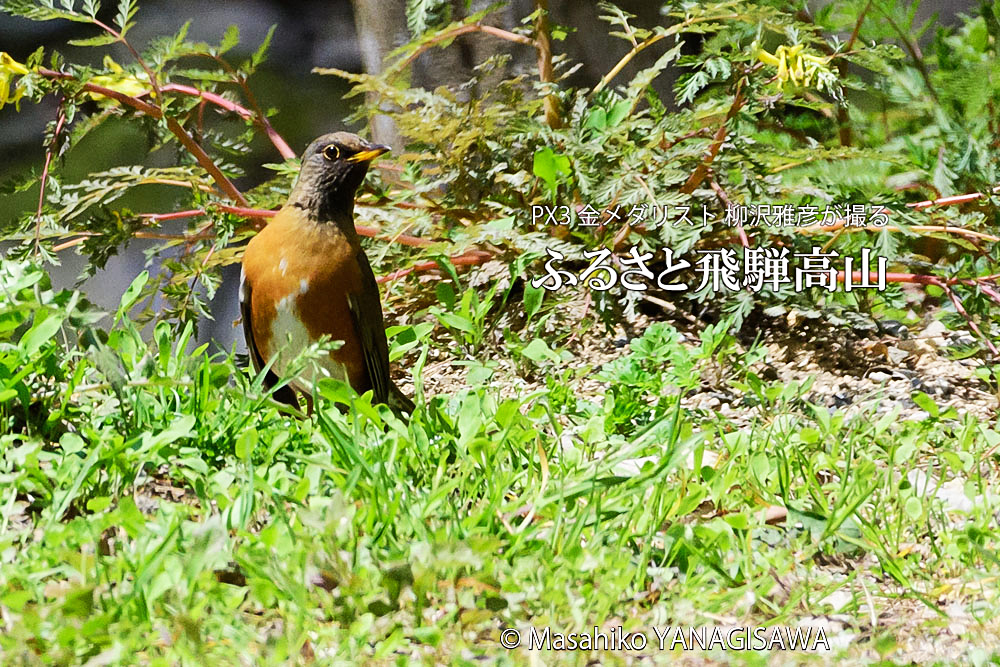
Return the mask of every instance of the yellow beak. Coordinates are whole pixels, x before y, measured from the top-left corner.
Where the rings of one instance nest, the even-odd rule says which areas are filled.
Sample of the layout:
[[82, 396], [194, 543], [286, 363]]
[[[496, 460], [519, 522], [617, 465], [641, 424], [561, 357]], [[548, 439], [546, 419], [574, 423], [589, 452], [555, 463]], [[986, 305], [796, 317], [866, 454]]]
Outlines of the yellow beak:
[[359, 152], [347, 158], [347, 162], [364, 162], [373, 160], [377, 157], [390, 150], [389, 146], [377, 145], [368, 150]]

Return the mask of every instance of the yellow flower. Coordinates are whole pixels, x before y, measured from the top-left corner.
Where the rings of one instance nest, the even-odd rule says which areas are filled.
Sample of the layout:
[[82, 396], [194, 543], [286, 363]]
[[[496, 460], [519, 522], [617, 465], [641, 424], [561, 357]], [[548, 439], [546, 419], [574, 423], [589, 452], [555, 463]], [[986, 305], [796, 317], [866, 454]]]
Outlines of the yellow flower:
[[[133, 97], [148, 93], [151, 87], [145, 74], [138, 76], [127, 72], [108, 56], [104, 56], [104, 66], [113, 73], [91, 77], [89, 82], [115, 91]], [[101, 101], [108, 100], [105, 96], [95, 92], [87, 92], [88, 96], [95, 100]]]
[[24, 94], [25, 90], [23, 85], [19, 82], [11, 89], [14, 76], [21, 76], [29, 73], [29, 71], [23, 64], [16, 61], [6, 52], [0, 52], [0, 110], [8, 103], [14, 103], [16, 108], [19, 110], [19, 100]]
[[777, 68], [776, 79], [783, 87], [790, 84], [792, 88], [805, 87], [810, 87], [815, 79], [834, 77], [832, 73], [827, 66], [831, 59], [830, 57], [821, 57], [805, 52], [803, 44], [796, 44], [789, 47], [782, 45], [777, 47], [775, 54], [770, 53], [760, 47], [756, 39], [751, 46], [755, 57], [761, 63]]

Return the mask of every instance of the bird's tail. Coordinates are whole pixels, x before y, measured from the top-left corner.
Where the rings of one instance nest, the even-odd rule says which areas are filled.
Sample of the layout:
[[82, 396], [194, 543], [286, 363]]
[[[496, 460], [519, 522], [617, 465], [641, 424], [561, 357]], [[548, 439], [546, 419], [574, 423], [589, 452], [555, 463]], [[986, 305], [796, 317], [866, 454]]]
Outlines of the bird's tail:
[[394, 383], [390, 383], [390, 389], [386, 403], [394, 411], [398, 413], [405, 413], [409, 415], [413, 414], [415, 406], [412, 400], [402, 393], [402, 392]]

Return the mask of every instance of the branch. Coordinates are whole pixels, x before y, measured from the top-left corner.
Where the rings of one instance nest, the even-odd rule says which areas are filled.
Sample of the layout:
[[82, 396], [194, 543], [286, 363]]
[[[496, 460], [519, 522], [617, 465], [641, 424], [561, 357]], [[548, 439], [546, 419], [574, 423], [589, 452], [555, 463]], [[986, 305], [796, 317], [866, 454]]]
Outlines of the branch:
[[[181, 241], [187, 243], [192, 243], [198, 241], [215, 239], [214, 233], [198, 232], [191, 234], [173, 234], [150, 231], [137, 231], [132, 234], [134, 238], [173, 241]], [[79, 231], [74, 233], [76, 237], [53, 247], [53, 252], [59, 252], [81, 244], [88, 238], [103, 236], [101, 232], [93, 232]]]
[[668, 36], [668, 33], [659, 33], [648, 38], [634, 47], [624, 56], [617, 63], [598, 83], [592, 91], [588, 95], [588, 100], [592, 99], [597, 93], [609, 84], [636, 55], [653, 44]]
[[[150, 84], [154, 92], [154, 96], [157, 101], [162, 101], [162, 95], [155, 74], [132, 45], [125, 39], [123, 34], [115, 30], [106, 24], [95, 18], [91, 18], [93, 23], [110, 34], [119, 42], [124, 45], [147, 75]], [[127, 23], [127, 19], [123, 24]]]
[[841, 231], [873, 231], [886, 230], [896, 232], [905, 231], [939, 233], [948, 233], [975, 239], [984, 240], [992, 242], [1000, 242], [1000, 237], [959, 227], [940, 225], [913, 225], [905, 228], [895, 225], [874, 226], [870, 225], [860, 226], [848, 226], [846, 218], [835, 221], [831, 226], [812, 225], [796, 230], [800, 233], [808, 234], [829, 233]]
[[[715, 179], [711, 179], [710, 185], [727, 211], [731, 208], [732, 204], [728, 196], [721, 186], [717, 183]], [[741, 243], [744, 248], [750, 248], [750, 242], [744, 228], [744, 227], [741, 221], [738, 226], [738, 232]]]
[[677, 35], [690, 26], [699, 23], [704, 22], [734, 20], [741, 18], [740, 14], [725, 14], [717, 16], [705, 16], [690, 18], [671, 26], [662, 32], [652, 36], [635, 46], [605, 75], [588, 96], [588, 101], [597, 93], [609, 84], [626, 66], [638, 53], [664, 38], [673, 35]]
[[236, 114], [258, 126], [264, 132], [281, 155], [286, 159], [297, 157], [295, 152], [272, 126], [265, 116], [254, 112], [216, 93], [200, 90], [194, 87], [180, 84], [168, 84], [161, 87], [161, 91], [167, 93], [172, 92], [197, 97]]
[[669, 141], [665, 137], [661, 139], [659, 146], [660, 146], [661, 150], [667, 151], [682, 142], [693, 138], [700, 137], [710, 134], [711, 132], [710, 128], [704, 127], [689, 132], [679, 136]]
[[[428, 247], [434, 244], [434, 240], [404, 234], [386, 235], [380, 235], [380, 228], [363, 225], [354, 225], [359, 235], [371, 238], [377, 238], [413, 247]], [[212, 206], [224, 212], [253, 219], [263, 219], [275, 216], [279, 211], [274, 210], [240, 207], [217, 203]], [[153, 221], [164, 221], [196, 217], [208, 215], [206, 209], [193, 209], [178, 212], [160, 213], [147, 213], [139, 214], [138, 217]]]
[[[356, 225], [357, 234], [371, 238], [377, 238], [414, 247], [427, 247], [434, 244], [433, 240], [401, 234], [389, 236], [379, 234], [380, 230], [370, 226]], [[173, 234], [149, 231], [137, 231], [132, 235], [136, 238], [189, 242], [215, 239], [215, 234], [206, 232], [200, 232], [185, 234]], [[481, 250], [472, 250], [450, 257], [452, 264], [457, 266], [482, 264], [494, 257], [492, 253]], [[438, 267], [437, 262], [429, 261], [399, 270], [378, 278], [377, 282], [382, 283], [396, 280], [411, 273], [427, 271]], [[223, 205], [217, 205], [223, 211], [255, 218], [273, 217], [278, 211], [242, 208]], [[190, 210], [173, 213], [153, 214], [141, 214], [140, 217], [152, 220], [178, 219], [206, 215], [205, 210]], [[99, 232], [75, 232], [76, 237], [54, 247], [56, 253], [81, 244], [88, 238], [103, 235]]]
[[56, 125], [54, 130], [51, 144], [46, 147], [46, 152], [43, 169], [40, 181], [40, 187], [39, 198], [36, 213], [36, 220], [34, 246], [34, 253], [37, 257], [40, 252], [40, 248], [42, 217], [46, 187], [48, 179], [49, 171], [55, 147], [66, 119], [66, 114], [61, 102], [60, 103]]
[[481, 22], [457, 26], [449, 30], [445, 30], [436, 34], [429, 38], [407, 57], [395, 64], [386, 71], [389, 76], [397, 75], [414, 61], [418, 57], [438, 43], [469, 33], [478, 32], [486, 33], [505, 40], [538, 48], [536, 42], [528, 37], [492, 26], [484, 25]]
[[[417, 264], [411, 267], [401, 269], [376, 279], [379, 284], [397, 280], [411, 273], [427, 271], [440, 268], [438, 263], [434, 261], [430, 261]], [[451, 257], [450, 260], [452, 264], [457, 266], [466, 265], [476, 265], [484, 263], [492, 258], [493, 254], [486, 251], [478, 250], [473, 250], [462, 254]]]
[[[174, 118], [164, 116], [162, 109], [157, 105], [148, 103], [140, 99], [103, 86], [87, 82], [83, 84], [83, 90], [108, 97], [158, 120], [165, 119], [168, 128], [182, 144], [195, 158], [227, 196], [242, 205], [246, 205], [247, 201], [242, 194], [225, 175], [202, 148]], [[42, 68], [38, 68], [37, 72], [44, 77], [61, 80], [77, 80], [72, 74]]]
[[[917, 210], [921, 210], [935, 206], [947, 206], [965, 203], [983, 198], [984, 194], [976, 192], [967, 194], [945, 197], [933, 200], [927, 200], [919, 202], [907, 204], [907, 206]], [[994, 193], [1000, 192], [1000, 188], [993, 188]]]
[[[994, 356], [1000, 356], [1000, 352], [989, 338], [987, 338], [965, 309], [958, 297], [950, 287], [955, 284], [963, 284], [975, 286], [982, 290], [992, 300], [1000, 305], [1000, 296], [994, 290], [981, 283], [998, 276], [986, 276], [974, 279], [952, 278], [947, 279], [932, 275], [897, 273], [885, 273], [885, 279], [886, 283], [905, 283], [927, 285], [933, 285], [940, 288], [946, 293], [958, 312], [966, 321], [970, 327], [983, 341]], [[871, 281], [878, 279], [868, 271], [852, 271], [852, 279], [859, 282], [864, 280]], [[838, 271], [837, 276], [838, 282], [845, 282], [846, 271]]]
[[[869, 0], [859, 14], [852, 32], [844, 47], [839, 54], [823, 41], [819, 41], [817, 47], [831, 57], [840, 56], [850, 53], [859, 35], [861, 28], [873, 1]], [[846, 104], [842, 102], [837, 105], [836, 117], [838, 125], [838, 133], [841, 146], [849, 146], [853, 143], [851, 127], [849, 123], [849, 117]], [[848, 75], [849, 62], [841, 57], [837, 63], [839, 79], [844, 82]], [[810, 13], [806, 10], [796, 11], [796, 18], [809, 23], [815, 23]]]
[[727, 123], [734, 118], [746, 101], [743, 92], [743, 77], [740, 77], [737, 82], [733, 101], [724, 119], [716, 133], [705, 157], [679, 191], [684, 194], [690, 194], [697, 189], [708, 175], [712, 164], [727, 136]]
[[158, 222], [192, 217], [196, 217], [200, 215], [204, 215], [205, 211], [198, 209], [183, 211], [176, 212], [155, 214], [153, 213], [145, 213], [137, 215], [140, 218], [147, 219], [154, 222]]
[[[537, 60], [539, 75], [539, 79], [542, 84], [551, 84], [553, 80], [553, 74], [552, 55], [548, 23], [548, 0], [535, 0], [537, 18], [535, 28], [535, 39], [534, 43], [537, 50]], [[547, 125], [552, 129], [558, 129], [563, 125], [559, 114], [558, 99], [554, 93], [550, 92], [544, 97], [544, 114]]]
[[951, 288], [946, 285], [943, 288], [949, 297], [956, 309], [965, 319], [971, 328], [985, 343], [995, 357], [1000, 355], [1000, 353], [989, 338], [988, 339], [964, 308], [960, 300]]
[[295, 153], [271, 125], [266, 115], [261, 108], [252, 90], [249, 85], [245, 74], [235, 69], [223, 58], [218, 55], [209, 55], [212, 59], [218, 63], [233, 77], [233, 81], [242, 89], [247, 101], [254, 112], [255, 120], [265, 131], [279, 152], [285, 157], [295, 157]]
[[923, 61], [923, 57], [918, 44], [910, 40], [907, 35], [894, 20], [890, 14], [880, 5], [876, 5], [877, 9], [881, 12], [895, 32], [913, 61], [914, 65], [920, 74], [930, 95], [938, 102], [938, 96], [931, 80], [930, 75]]
[[225, 175], [196, 141], [189, 135], [174, 117], [165, 117], [167, 127], [188, 150], [203, 168], [208, 172], [223, 191], [232, 199], [242, 205], [248, 205], [247, 201], [243, 195]]

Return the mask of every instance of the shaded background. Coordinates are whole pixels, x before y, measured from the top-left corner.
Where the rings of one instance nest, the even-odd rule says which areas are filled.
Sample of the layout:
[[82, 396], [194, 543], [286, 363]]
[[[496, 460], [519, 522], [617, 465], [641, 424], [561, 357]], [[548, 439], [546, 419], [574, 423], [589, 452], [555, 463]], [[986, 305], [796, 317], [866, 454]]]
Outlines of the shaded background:
[[[188, 39], [217, 44], [229, 24], [240, 27], [240, 45], [227, 54], [227, 59], [238, 62], [258, 48], [271, 24], [277, 26], [267, 60], [249, 82], [261, 106], [280, 111], [270, 121], [297, 152], [319, 134], [338, 129], [360, 130], [345, 122], [354, 101], [342, 99], [349, 86], [339, 78], [311, 74], [313, 67], [333, 67], [357, 72], [377, 70], [388, 52], [409, 40], [402, 0], [351, 0], [288, 2], [265, 0], [210, 2], [146, 0], [142, 2], [129, 40], [141, 50], [154, 37], [176, 33], [185, 21], [191, 20]], [[554, 54], [564, 53], [581, 66], [569, 79], [573, 85], [592, 87], [628, 50], [625, 41], [610, 37], [595, 0], [549, 0], [552, 23], [572, 28], [564, 41], [552, 43]], [[509, 71], [535, 71], [535, 51], [485, 35], [468, 35], [445, 49], [433, 49], [414, 63], [413, 83], [429, 87], [468, 80], [473, 66], [496, 52], [510, 53]], [[34, 168], [39, 172], [44, 159], [43, 137], [45, 125], [56, 116], [56, 98], [48, 97], [38, 106], [22, 100], [20, 114], [11, 105], [0, 111], [0, 183]], [[64, 179], [73, 183], [91, 172], [133, 163], [149, 149], [146, 137], [133, 122], [112, 120], [86, 138], [65, 157]], [[35, 22], [0, 14], [0, 48], [21, 62], [40, 45], [63, 54], [71, 62], [98, 64], [106, 49], [66, 47], [66, 40], [94, 35], [94, 28], [66, 21]], [[144, 251], [155, 244], [135, 239], [108, 262], [106, 268], [81, 284], [91, 300], [108, 310], [116, 307], [122, 292], [147, 263]], [[199, 340], [216, 340], [224, 348], [244, 349], [241, 330], [232, 325], [239, 315], [237, 300], [239, 266], [226, 268], [223, 281], [211, 305], [214, 319], [199, 323]], [[272, 176], [261, 164], [282, 160], [267, 140], [256, 140], [251, 154], [240, 162], [247, 174], [235, 184], [244, 191]], [[163, 186], [144, 186], [121, 203], [141, 213], [173, 211], [177, 193]], [[38, 190], [0, 197], [0, 223], [5, 225], [37, 206]], [[84, 260], [70, 250], [60, 254], [62, 265], [49, 269], [55, 288], [77, 286]], [[919, 15], [930, 18], [936, 11], [942, 24], [953, 24], [958, 12], [971, 13], [977, 5], [972, 0], [952, 1], [923, 2]], [[616, 4], [636, 16], [635, 25], [651, 26], [663, 21], [656, 0], [621, 0]], [[534, 9], [534, 0], [514, 0], [487, 21], [511, 29]], [[663, 50], [655, 47], [640, 54], [621, 75], [623, 81], [654, 62]], [[488, 6], [487, 0], [473, 0], [467, 11], [462, 0], [453, 0], [453, 19]], [[387, 124], [374, 127], [375, 138], [399, 148], [402, 142]], [[672, 73], [668, 72], [654, 83], [664, 101], [671, 99]], [[147, 165], [170, 164], [172, 155], [160, 150], [145, 161]], [[117, 63], [130, 63], [130, 57], [122, 46], [110, 49]], [[115, 3], [108, 2], [103, 12], [111, 22]]]

